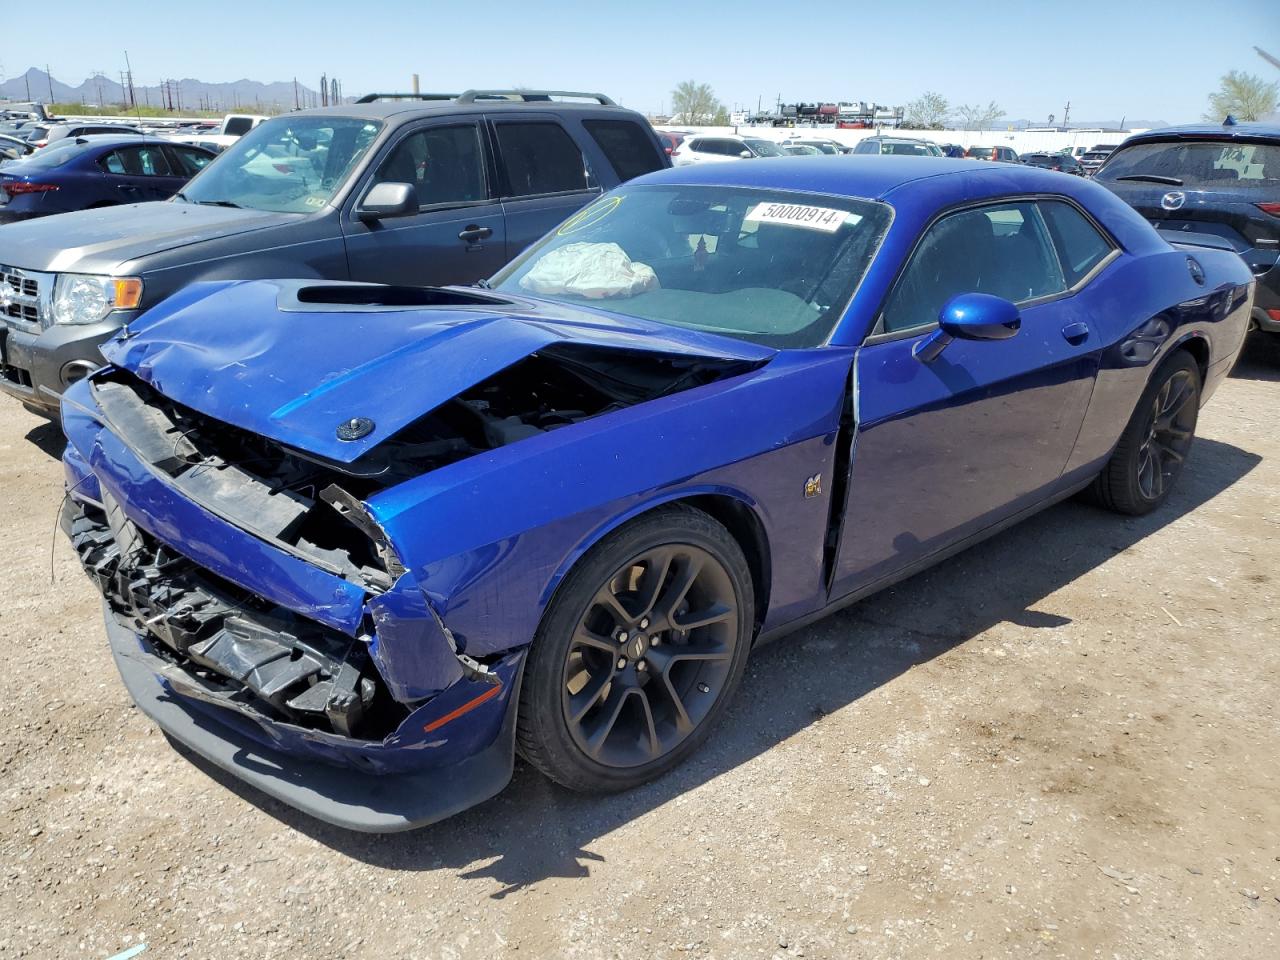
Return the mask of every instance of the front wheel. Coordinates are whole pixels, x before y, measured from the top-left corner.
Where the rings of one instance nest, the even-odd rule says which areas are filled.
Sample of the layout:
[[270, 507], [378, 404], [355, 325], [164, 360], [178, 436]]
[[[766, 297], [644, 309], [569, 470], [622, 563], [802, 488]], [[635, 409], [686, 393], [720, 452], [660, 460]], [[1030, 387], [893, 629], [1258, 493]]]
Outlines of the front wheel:
[[1167, 498], [1191, 448], [1200, 406], [1201, 380], [1198, 365], [1188, 353], [1178, 352], [1157, 374], [1144, 392], [1111, 458], [1095, 481], [1092, 489], [1095, 497], [1103, 506], [1123, 514], [1142, 515], [1156, 508]]
[[571, 789], [596, 792], [628, 789], [666, 772], [687, 757], [704, 740], [741, 680], [752, 639], [754, 612], [750, 573], [742, 549], [726, 529], [707, 514], [685, 506], [672, 506], [646, 515], [615, 532], [587, 554], [558, 590], [534, 640], [521, 689], [517, 738], [522, 755], [550, 778]]

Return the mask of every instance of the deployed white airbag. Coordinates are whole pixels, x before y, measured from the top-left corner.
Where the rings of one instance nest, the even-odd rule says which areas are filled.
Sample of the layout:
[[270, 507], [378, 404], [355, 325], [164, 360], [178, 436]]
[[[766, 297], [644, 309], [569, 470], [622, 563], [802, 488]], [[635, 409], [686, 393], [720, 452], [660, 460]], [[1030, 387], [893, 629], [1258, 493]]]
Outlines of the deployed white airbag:
[[519, 281], [521, 287], [536, 294], [551, 295], [565, 294], [591, 299], [633, 296], [659, 287], [658, 279], [653, 269], [644, 263], [634, 262], [617, 243], [577, 242], [549, 251]]

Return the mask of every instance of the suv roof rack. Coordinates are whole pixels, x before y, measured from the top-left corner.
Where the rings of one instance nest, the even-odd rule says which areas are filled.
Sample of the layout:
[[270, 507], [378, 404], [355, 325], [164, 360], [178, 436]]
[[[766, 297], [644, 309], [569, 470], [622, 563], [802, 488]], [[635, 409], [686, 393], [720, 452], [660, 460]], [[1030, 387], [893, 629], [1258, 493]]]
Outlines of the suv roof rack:
[[555, 90], [508, 90], [470, 89], [455, 98], [457, 102], [463, 104], [473, 103], [479, 100], [507, 100], [519, 102], [547, 102], [556, 97], [592, 100], [604, 106], [614, 106], [618, 105], [611, 98], [601, 93]]
[[380, 100], [400, 100], [405, 99], [431, 101], [454, 99], [459, 95], [451, 93], [418, 93], [404, 92], [386, 93], [377, 92], [365, 94], [355, 101], [358, 104], [374, 103]]
[[599, 93], [553, 90], [529, 90], [469, 89], [460, 94], [433, 92], [377, 92], [365, 94], [354, 102], [364, 104], [388, 100], [454, 101], [460, 104], [470, 104], [479, 101], [547, 102], [555, 98], [574, 98], [591, 100], [605, 106], [617, 106], [609, 96]]

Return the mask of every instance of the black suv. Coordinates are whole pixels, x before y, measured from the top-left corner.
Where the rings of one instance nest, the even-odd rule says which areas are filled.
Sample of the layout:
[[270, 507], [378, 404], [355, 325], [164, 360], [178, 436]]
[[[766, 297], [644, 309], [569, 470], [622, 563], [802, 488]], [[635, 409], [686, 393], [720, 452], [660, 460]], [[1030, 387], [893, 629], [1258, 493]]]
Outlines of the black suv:
[[69, 213], [0, 226], [0, 388], [37, 411], [55, 415], [60, 391], [103, 362], [97, 346], [144, 309], [196, 280], [314, 278], [419, 285], [469, 284], [488, 277], [578, 208], [623, 181], [671, 165], [647, 120], [602, 95], [552, 91], [472, 90], [462, 94], [372, 95], [355, 104], [292, 113], [267, 120], [245, 135], [189, 182], [172, 200]]
[[1195, 125], [1165, 128], [1129, 137], [1109, 157], [1093, 178], [1117, 194], [1157, 228], [1169, 242], [1193, 243], [1233, 250], [1243, 258], [1258, 280], [1252, 317], [1256, 327], [1280, 334], [1280, 124], [1230, 123], [1221, 126]]
[[1020, 154], [1019, 159], [1021, 163], [1055, 171], [1084, 176], [1084, 172], [1079, 162], [1071, 154], [1058, 153], [1036, 152]]

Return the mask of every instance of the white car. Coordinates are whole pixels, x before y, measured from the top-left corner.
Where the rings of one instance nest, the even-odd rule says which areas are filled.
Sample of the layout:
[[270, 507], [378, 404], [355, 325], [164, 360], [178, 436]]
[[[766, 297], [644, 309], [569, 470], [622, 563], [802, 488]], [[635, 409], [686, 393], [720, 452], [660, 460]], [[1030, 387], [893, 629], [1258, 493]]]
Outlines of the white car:
[[836, 155], [849, 152], [850, 148], [836, 141], [824, 138], [804, 137], [793, 137], [782, 141], [781, 146], [785, 148], [789, 146], [805, 146], [814, 148], [820, 153], [827, 155]]
[[674, 166], [706, 162], [715, 162], [762, 157], [778, 157], [786, 155], [776, 143], [765, 139], [726, 134], [722, 135], [695, 135], [687, 138], [670, 154]]

